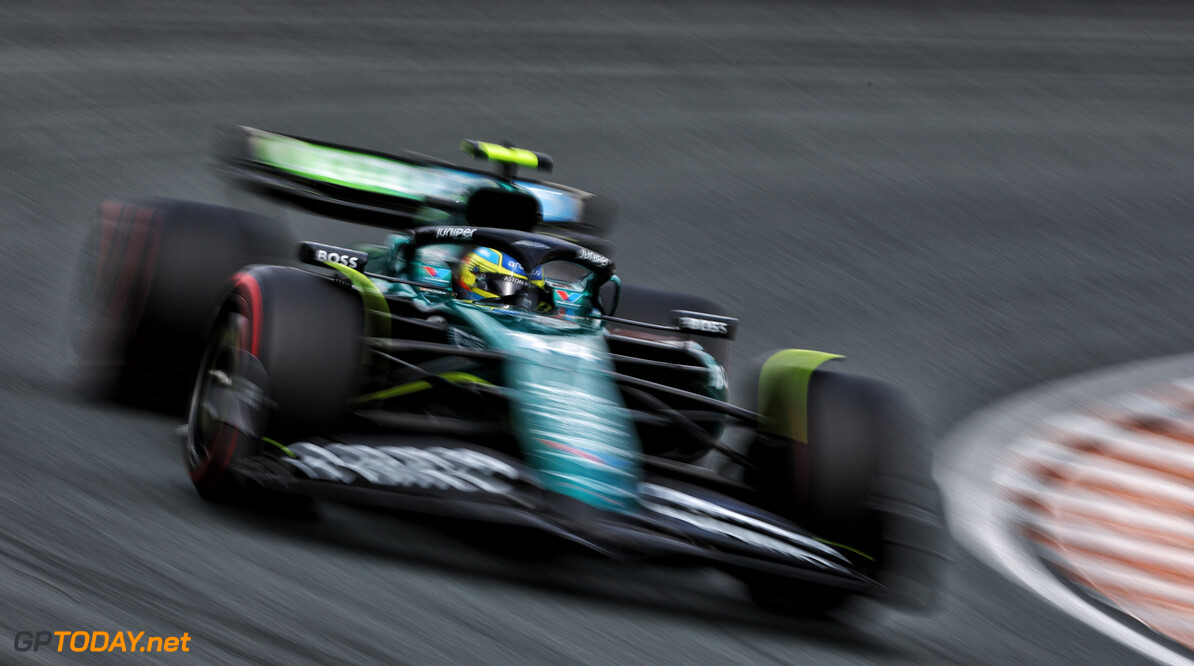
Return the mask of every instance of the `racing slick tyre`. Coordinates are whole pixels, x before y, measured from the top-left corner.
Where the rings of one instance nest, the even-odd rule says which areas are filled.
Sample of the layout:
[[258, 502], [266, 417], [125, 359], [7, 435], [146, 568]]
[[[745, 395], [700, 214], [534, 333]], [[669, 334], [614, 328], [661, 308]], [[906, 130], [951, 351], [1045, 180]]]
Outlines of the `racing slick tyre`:
[[233, 275], [231, 288], [208, 343], [194, 385], [188, 416], [185, 456], [190, 476], [201, 497], [225, 501], [238, 501], [261, 494], [243, 485], [229, 470], [235, 463], [265, 452], [285, 452], [281, 442], [297, 436], [323, 434], [331, 431], [346, 411], [347, 402], [357, 388], [361, 369], [364, 310], [355, 292], [336, 282], [295, 268], [261, 265]]
[[[633, 285], [624, 285], [616, 313], [616, 317], [654, 324], [667, 325], [675, 325], [672, 313], [675, 309], [718, 315], [728, 315], [724, 308], [702, 297]], [[698, 339], [701, 345], [728, 373], [730, 343], [728, 339], [708, 337]], [[639, 332], [645, 336], [661, 337], [659, 331], [618, 324], [610, 327], [616, 332], [622, 329]], [[683, 334], [677, 333], [670, 336], [674, 338], [687, 339]]]
[[[874, 495], [886, 450], [897, 445], [908, 423], [902, 421], [902, 407], [891, 390], [875, 380], [818, 368], [809, 377], [807, 369], [782, 365], [758, 381], [759, 416], [800, 429], [799, 385], [807, 380], [805, 434], [793, 433], [789, 437], [760, 432], [746, 453], [752, 466], [743, 479], [760, 493], [762, 506], [804, 527], [823, 542], [835, 545], [850, 559], [854, 569], [872, 577], [884, 566], [884, 515], [875, 504]], [[743, 574], [752, 599], [763, 609], [789, 615], [821, 615], [839, 609], [856, 593], [829, 586], [773, 576]]]
[[100, 205], [99, 218], [87, 242], [76, 295], [75, 314], [71, 328], [74, 382], [86, 395], [169, 411], [182, 411], [210, 326], [229, 276], [244, 265], [261, 262], [277, 263], [295, 247], [287, 230], [280, 222], [241, 211], [200, 203], [167, 199], [145, 199], [127, 203], [110, 201]]
[[[719, 436], [725, 424], [724, 416], [710, 413], [698, 420], [664, 425], [639, 424], [638, 435], [646, 454], [688, 463], [704, 457], [712, 447], [711, 442]], [[683, 310], [718, 315], [726, 314], [725, 309], [705, 298], [634, 285], [625, 285], [615, 315], [620, 318], [668, 326], [675, 325], [673, 310]], [[616, 363], [618, 370], [689, 392], [708, 395], [710, 391], [710, 377], [706, 374], [676, 373], [658, 369], [641, 374], [628, 367], [624, 369]], [[697, 341], [719, 366], [720, 393], [710, 397], [726, 400], [729, 353], [729, 339], [700, 336]], [[681, 332], [663, 331], [621, 323], [610, 323], [608, 329], [614, 334], [650, 341], [687, 340], [691, 337]], [[623, 396], [629, 405], [657, 411], [661, 408], [679, 410], [692, 406], [667, 396], [645, 397], [641, 391], [623, 389]], [[679, 358], [660, 357], [661, 351], [649, 354], [648, 360], [663, 360], [688, 365], [696, 363], [695, 357], [685, 353]], [[701, 429], [705, 436], [692, 432], [693, 426]], [[630, 353], [631, 349], [613, 349], [617, 353]]]

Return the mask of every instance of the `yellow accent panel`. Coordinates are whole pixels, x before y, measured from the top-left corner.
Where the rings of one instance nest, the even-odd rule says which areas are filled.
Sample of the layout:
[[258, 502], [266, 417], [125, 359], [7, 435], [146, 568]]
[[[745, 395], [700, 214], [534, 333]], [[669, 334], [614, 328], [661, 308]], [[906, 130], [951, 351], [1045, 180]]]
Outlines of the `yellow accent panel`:
[[338, 271], [347, 277], [353, 285], [358, 288], [365, 306], [366, 318], [366, 329], [368, 337], [376, 337], [389, 338], [391, 329], [389, 308], [384, 296], [373, 281], [360, 272], [336, 262], [324, 261], [325, 265]]
[[[404, 396], [431, 388], [431, 384], [424, 380], [418, 380], [377, 392], [353, 398], [351, 402], [358, 403], [375, 401]], [[474, 375], [462, 372], [449, 372], [437, 375], [446, 380], [457, 384], [472, 383], [486, 385], [492, 385], [492, 383]]]
[[758, 411], [761, 417], [759, 430], [790, 438], [798, 442], [808, 443], [807, 405], [809, 383], [813, 373], [820, 365], [831, 360], [845, 358], [839, 355], [809, 350], [788, 349], [776, 352], [765, 361], [758, 380]]
[[537, 168], [540, 163], [537, 154], [528, 150], [508, 147], [493, 143], [478, 141], [471, 143], [466, 140], [461, 148], [467, 152], [471, 152], [473, 146], [483, 155], [492, 161], [510, 163], [533, 168]]

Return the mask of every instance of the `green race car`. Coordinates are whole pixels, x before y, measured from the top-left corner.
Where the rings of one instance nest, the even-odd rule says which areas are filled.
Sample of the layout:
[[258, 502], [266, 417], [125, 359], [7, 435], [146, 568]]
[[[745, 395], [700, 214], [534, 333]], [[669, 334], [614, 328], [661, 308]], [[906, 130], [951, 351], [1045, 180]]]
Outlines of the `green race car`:
[[707, 299], [621, 283], [611, 259], [606, 207], [593, 195], [561, 185], [517, 177], [517, 167], [550, 169], [550, 157], [510, 146], [469, 140], [465, 151], [500, 165], [495, 174], [417, 157], [392, 156], [241, 127], [222, 163], [234, 181], [258, 193], [335, 218], [392, 229], [385, 243], [347, 247], [292, 240], [283, 223], [242, 211], [164, 198], [102, 205], [77, 331], [80, 382], [106, 397], [186, 411], [184, 458], [198, 493], [226, 503], [311, 497], [369, 504], [536, 528], [615, 558], [708, 564], [740, 578], [759, 605], [785, 613], [829, 612], [855, 596], [874, 595], [921, 605], [930, 599], [944, 539], [936, 487], [914, 464], [906, 410], [890, 388], [832, 368], [840, 356], [807, 350], [780, 350], [762, 361], [745, 407], [728, 403], [726, 363], [738, 321]]

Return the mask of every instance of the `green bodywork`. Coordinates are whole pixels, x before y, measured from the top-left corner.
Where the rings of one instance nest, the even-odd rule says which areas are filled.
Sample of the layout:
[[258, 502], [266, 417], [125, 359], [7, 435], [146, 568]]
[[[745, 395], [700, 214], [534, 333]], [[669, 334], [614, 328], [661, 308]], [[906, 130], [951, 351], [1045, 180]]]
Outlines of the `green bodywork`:
[[[603, 321], [592, 314], [593, 295], [585, 281], [550, 285], [556, 295], [576, 294], [575, 300], [557, 316], [471, 304], [451, 297], [447, 257], [460, 246], [431, 246], [420, 250], [408, 266], [402, 259], [409, 235], [392, 235], [386, 244], [360, 248], [369, 253], [368, 266], [382, 276], [426, 282], [427, 288], [375, 278], [338, 264], [329, 265], [348, 278], [362, 296], [369, 336], [388, 336], [390, 315], [384, 295], [419, 301], [445, 319], [452, 334], [472, 345], [504, 353], [501, 375], [480, 365], [438, 375], [449, 382], [499, 385], [508, 391], [511, 424], [529, 466], [536, 470], [543, 488], [607, 511], [630, 513], [637, 511], [637, 487], [642, 478], [641, 449], [633, 422], [610, 375], [613, 371]], [[807, 443], [807, 392], [812, 373], [822, 364], [841, 356], [808, 350], [782, 350], [765, 362], [759, 378], [759, 429]], [[355, 403], [396, 399], [431, 389], [431, 382], [417, 380], [356, 397]], [[727, 399], [728, 389], [724, 371], [713, 357], [701, 351], [697, 354], [711, 371], [704, 394], [719, 400]]]
[[481, 184], [496, 187], [501, 186], [501, 181], [495, 178], [480, 178], [474, 174], [439, 168], [431, 168], [386, 157], [303, 140], [288, 136], [259, 130], [251, 130], [248, 139], [249, 152], [253, 158], [289, 174], [370, 193], [421, 201], [436, 197], [455, 198]]
[[613, 371], [601, 328], [594, 321], [569, 323], [529, 313], [494, 310], [453, 300], [445, 304], [466, 322], [468, 331], [486, 341], [490, 348], [506, 353], [504, 384], [511, 389], [511, 418], [528, 463], [538, 471], [543, 487], [605, 510], [633, 513], [637, 508], [637, 486], [641, 478], [639, 441], [618, 390], [607, 374]]
[[[469, 154], [489, 160], [503, 167], [500, 174], [493, 174], [412, 156], [404, 157], [345, 147], [243, 126], [239, 131], [244, 153], [231, 161], [235, 169], [235, 177], [268, 189], [274, 188], [293, 194], [296, 188], [278, 183], [298, 182], [303, 195], [322, 202], [340, 204], [365, 194], [372, 203], [381, 202], [381, 208], [421, 224], [434, 223], [433, 218], [441, 218], [440, 224], [461, 223], [460, 218], [452, 222], [441, 220], [459, 216], [472, 196], [478, 191], [493, 189], [519, 192], [533, 197], [539, 202], [543, 222], [570, 223], [580, 220], [585, 199], [593, 196], [575, 189], [543, 182], [514, 178], [514, 168], [521, 166], [550, 171], [551, 159], [542, 153], [482, 141], [468, 141], [464, 147]], [[308, 184], [318, 189], [328, 185], [338, 188], [335, 196], [309, 191]], [[350, 220], [359, 209], [350, 204], [341, 210]]]
[[[642, 478], [641, 449], [631, 417], [611, 376], [613, 371], [603, 321], [593, 315], [593, 296], [586, 281], [551, 285], [554, 293], [577, 294], [577, 298], [557, 316], [470, 304], [436, 291], [450, 286], [444, 248], [457, 251], [460, 246], [433, 246], [420, 250], [410, 265], [403, 264], [404, 248], [411, 238], [395, 234], [386, 245], [360, 248], [369, 254], [367, 267], [387, 277], [424, 280], [429, 289], [372, 277], [338, 264], [330, 266], [348, 278], [362, 295], [369, 334], [381, 330], [381, 319], [390, 320], [382, 294], [420, 301], [445, 319], [454, 335], [469, 339], [469, 343], [504, 353], [501, 376], [480, 366], [438, 375], [455, 383], [498, 384], [508, 390], [511, 423], [527, 461], [537, 472], [543, 488], [604, 510], [627, 513], [638, 511], [637, 488]], [[355, 403], [401, 398], [430, 388], [430, 382], [415, 381], [356, 397]], [[702, 361], [712, 370], [706, 395], [723, 400], [726, 392], [724, 373], [712, 357], [701, 352]]]

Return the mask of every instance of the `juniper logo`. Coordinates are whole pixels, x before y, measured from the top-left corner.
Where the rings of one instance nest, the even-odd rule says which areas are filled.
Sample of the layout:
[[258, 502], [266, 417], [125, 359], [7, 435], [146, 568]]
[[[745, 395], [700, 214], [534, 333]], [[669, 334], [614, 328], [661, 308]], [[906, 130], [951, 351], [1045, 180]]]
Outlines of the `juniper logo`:
[[36, 652], [44, 648], [49, 651], [65, 652], [189, 652], [191, 638], [187, 632], [180, 636], [145, 636], [145, 632], [119, 631], [71, 631], [17, 631], [14, 637], [14, 649], [19, 652]]
[[586, 248], [581, 248], [577, 255], [582, 260], [588, 261], [597, 266], [602, 267], [609, 265], [610, 261], [607, 257], [592, 251]]
[[471, 239], [476, 230], [475, 228], [453, 227], [439, 227], [436, 232], [436, 239], [448, 237], [452, 239]]

